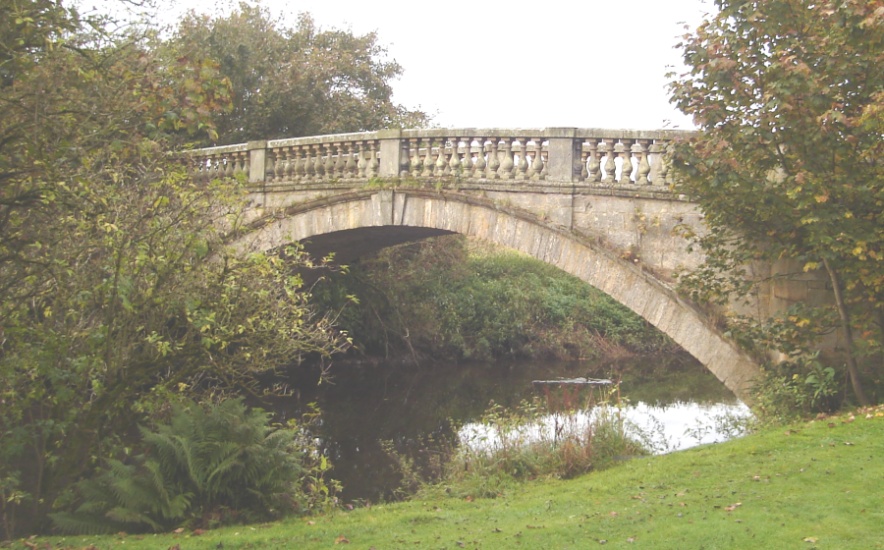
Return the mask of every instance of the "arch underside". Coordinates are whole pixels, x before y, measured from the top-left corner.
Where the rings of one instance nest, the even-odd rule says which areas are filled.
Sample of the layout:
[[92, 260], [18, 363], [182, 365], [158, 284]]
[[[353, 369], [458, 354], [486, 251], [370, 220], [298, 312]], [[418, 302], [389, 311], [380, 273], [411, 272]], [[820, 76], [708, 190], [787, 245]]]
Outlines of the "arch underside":
[[255, 250], [269, 250], [294, 241], [304, 241], [312, 251], [322, 253], [335, 251], [338, 259], [347, 261], [385, 246], [447, 233], [459, 233], [517, 250], [564, 270], [606, 293], [654, 325], [701, 362], [741, 399], [748, 400], [748, 388], [759, 372], [755, 362], [719, 333], [702, 313], [679, 297], [669, 286], [598, 244], [588, 237], [548, 223], [527, 212], [493, 203], [489, 200], [461, 194], [407, 189], [356, 192], [296, 205], [252, 225], [253, 229], [236, 241], [239, 247]]

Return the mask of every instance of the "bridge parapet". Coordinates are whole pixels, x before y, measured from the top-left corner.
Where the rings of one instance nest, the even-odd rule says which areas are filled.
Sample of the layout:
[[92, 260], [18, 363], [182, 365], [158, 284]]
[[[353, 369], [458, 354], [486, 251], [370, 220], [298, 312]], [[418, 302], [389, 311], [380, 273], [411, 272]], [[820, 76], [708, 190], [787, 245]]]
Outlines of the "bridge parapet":
[[667, 167], [663, 153], [671, 140], [689, 133], [669, 130], [647, 131], [567, 128], [523, 129], [468, 129], [390, 130], [261, 141], [195, 150], [189, 153], [194, 179], [206, 181], [216, 177], [245, 177], [250, 184], [257, 186], [369, 181], [375, 178], [387, 179], [406, 178], [421, 181], [440, 181], [451, 180], [530, 185], [534, 182], [601, 187], [652, 187], [655, 192], [668, 192]]

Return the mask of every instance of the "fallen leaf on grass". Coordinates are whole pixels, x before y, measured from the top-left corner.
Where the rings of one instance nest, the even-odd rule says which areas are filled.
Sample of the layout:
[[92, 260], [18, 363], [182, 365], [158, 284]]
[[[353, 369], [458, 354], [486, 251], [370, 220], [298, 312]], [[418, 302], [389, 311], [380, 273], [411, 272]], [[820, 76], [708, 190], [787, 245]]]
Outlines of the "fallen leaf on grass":
[[819, 542], [817, 537], [807, 537], [803, 539], [804, 542], [813, 543]]
[[343, 535], [339, 535], [335, 540], [335, 544], [347, 544], [351, 542]]
[[730, 506], [726, 506], [724, 509], [728, 512], [731, 512], [735, 510], [743, 504], [738, 502]]

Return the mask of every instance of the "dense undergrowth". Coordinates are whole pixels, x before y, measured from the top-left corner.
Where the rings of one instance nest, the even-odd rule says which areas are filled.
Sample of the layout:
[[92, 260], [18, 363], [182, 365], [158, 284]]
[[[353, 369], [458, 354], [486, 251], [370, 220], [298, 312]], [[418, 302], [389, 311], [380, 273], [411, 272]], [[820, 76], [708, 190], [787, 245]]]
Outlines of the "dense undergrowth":
[[[357, 349], [369, 356], [393, 357], [406, 355], [447, 360], [482, 360], [505, 357], [579, 359], [676, 349], [669, 339], [632, 312], [594, 288], [552, 266], [511, 251], [486, 247], [459, 235], [442, 237], [393, 247], [351, 266], [347, 274], [334, 274], [314, 288], [313, 296], [322, 309], [343, 309], [338, 322], [353, 338]], [[348, 303], [355, 297], [358, 307]]]

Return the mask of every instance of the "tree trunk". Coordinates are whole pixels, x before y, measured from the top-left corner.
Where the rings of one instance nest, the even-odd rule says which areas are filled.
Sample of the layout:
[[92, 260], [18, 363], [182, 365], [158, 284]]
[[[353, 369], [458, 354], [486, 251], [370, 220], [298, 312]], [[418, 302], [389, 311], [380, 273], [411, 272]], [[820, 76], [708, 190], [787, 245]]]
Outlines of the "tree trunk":
[[842, 328], [846, 340], [847, 356], [847, 368], [852, 388], [858, 401], [861, 406], [869, 406], [870, 403], [864, 393], [859, 377], [858, 368], [854, 352], [854, 344], [849, 314], [845, 303], [844, 302], [837, 273], [832, 267], [828, 260], [824, 258], [823, 263], [827, 271], [833, 287], [834, 295], [837, 309], [841, 320]]

